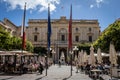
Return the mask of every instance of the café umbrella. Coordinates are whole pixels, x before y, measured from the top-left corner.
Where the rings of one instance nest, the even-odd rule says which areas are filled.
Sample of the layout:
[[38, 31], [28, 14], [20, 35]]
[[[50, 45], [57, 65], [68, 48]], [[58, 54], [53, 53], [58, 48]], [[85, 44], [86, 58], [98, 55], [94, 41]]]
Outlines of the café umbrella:
[[87, 62], [88, 58], [86, 51], [84, 51], [83, 60], [85, 62]]
[[90, 48], [90, 53], [89, 62], [91, 65], [95, 65], [95, 61], [96, 62], [94, 54], [94, 49], [92, 45]]
[[82, 56], [83, 58], [83, 50], [79, 51], [78, 60], [79, 58], [79, 64], [82, 65], [83, 61]]
[[102, 49], [98, 48], [97, 53], [97, 63], [102, 63], [102, 59], [101, 50]]
[[109, 56], [110, 54], [109, 59], [112, 65], [115, 64], [113, 65], [117, 65], [117, 55], [114, 45], [110, 43], [109, 54]]

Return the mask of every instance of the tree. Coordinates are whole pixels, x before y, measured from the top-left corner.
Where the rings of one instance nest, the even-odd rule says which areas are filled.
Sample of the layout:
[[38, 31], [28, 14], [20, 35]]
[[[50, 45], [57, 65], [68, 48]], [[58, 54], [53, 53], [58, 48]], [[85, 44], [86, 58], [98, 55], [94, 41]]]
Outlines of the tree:
[[43, 56], [47, 54], [47, 52], [46, 48], [42, 47], [34, 47], [34, 53], [36, 53]]
[[90, 52], [90, 48], [91, 44], [89, 43], [82, 43], [78, 45], [79, 50], [85, 50], [87, 53], [88, 55]]
[[0, 48], [3, 49], [7, 49], [7, 50], [11, 48], [10, 43], [11, 45], [10, 38], [11, 38], [10, 34], [6, 31], [5, 32], [1, 26], [0, 28]]
[[27, 41], [26, 44], [26, 50], [32, 52], [33, 52], [33, 46], [31, 42], [29, 41]]
[[[5, 31], [2, 27], [1, 25], [0, 28], [0, 49], [3, 50], [3, 49], [6, 50], [15, 50], [16, 49], [21, 50], [22, 48], [22, 39], [20, 37], [12, 36], [11, 36], [9, 32]], [[32, 52], [33, 50], [33, 46], [31, 42], [30, 41], [26, 41], [26, 50]]]
[[115, 45], [116, 51], [119, 51], [120, 47], [120, 35], [119, 37], [120, 33], [120, 21], [118, 20], [116, 21], [112, 24], [108, 26], [108, 28], [104, 30], [102, 34], [93, 44], [93, 45], [95, 48], [96, 50], [98, 47], [101, 48], [102, 52], [108, 52], [109, 50], [110, 41], [111, 42]]
[[12, 49], [19, 49], [20, 51], [22, 42], [20, 38], [18, 37], [13, 36], [12, 38], [11, 36], [11, 40], [12, 44], [11, 42]]

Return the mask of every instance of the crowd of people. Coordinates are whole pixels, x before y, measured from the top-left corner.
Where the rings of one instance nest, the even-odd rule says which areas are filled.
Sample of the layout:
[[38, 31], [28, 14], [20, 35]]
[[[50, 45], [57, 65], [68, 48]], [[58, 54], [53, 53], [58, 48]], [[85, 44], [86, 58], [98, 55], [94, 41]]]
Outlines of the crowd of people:
[[[43, 72], [46, 68], [47, 67], [53, 65], [51, 64], [55, 64], [55, 61], [53, 61], [49, 59], [48, 62], [47, 66], [46, 67], [46, 62], [45, 58], [37, 61], [34, 61], [29, 59], [26, 61], [20, 62], [18, 65], [17, 61], [15, 64], [15, 62], [5, 61], [4, 63], [0, 63], [0, 72], [11, 73], [13, 73], [18, 72], [23, 74], [31, 72], [30, 73], [38, 72], [39, 74], [43, 74]], [[110, 72], [110, 64], [105, 64], [101, 63], [93, 64], [95, 65], [90, 64], [87, 62], [80, 64], [78, 63], [80, 62], [75, 62], [73, 61], [74, 64], [71, 65], [76, 66], [76, 73], [81, 72], [83, 72], [88, 75], [91, 76], [91, 70], [92, 70], [96, 69], [101, 71], [101, 74], [109, 74]], [[58, 62], [58, 66], [61, 67], [61, 65], [67, 65], [65, 64], [67, 63], [63, 64], [64, 61], [60, 60]], [[70, 65], [70, 62], [67, 64]]]
[[[106, 75], [110, 74], [111, 65], [106, 63], [102, 64], [104, 63], [98, 63], [93, 65], [88, 63], [87, 61], [86, 63], [82, 64], [76, 64], [76, 73], [81, 72], [83, 72], [87, 75], [89, 75], [89, 77], [93, 77], [93, 79], [96, 75], [98, 79], [98, 75], [99, 77], [101, 73], [101, 75], [106, 74]], [[95, 72], [95, 73], [94, 74], [94, 72]]]
[[[3, 62], [0, 61], [0, 72], [9, 73], [9, 74], [14, 73], [21, 73], [19, 74], [32, 73], [37, 72], [41, 74], [42, 74], [43, 71], [46, 67], [46, 63], [45, 65], [46, 61], [44, 57], [43, 57], [38, 60], [29, 59], [25, 60], [21, 60], [20, 62], [16, 60], [17, 61], [11, 61], [13, 60], [9, 61], [11, 60], [7, 60]], [[51, 60], [48, 60], [48, 65], [49, 67], [52, 63]]]
[[86, 62], [86, 63], [79, 65], [81, 64], [76, 64], [76, 67], [77, 71], [75, 72], [82, 71], [80, 72], [84, 71], [89, 72], [91, 70], [95, 69], [102, 70], [103, 71], [107, 69], [108, 71], [110, 69], [110, 65], [108, 64], [99, 63], [97, 64], [92, 65]]

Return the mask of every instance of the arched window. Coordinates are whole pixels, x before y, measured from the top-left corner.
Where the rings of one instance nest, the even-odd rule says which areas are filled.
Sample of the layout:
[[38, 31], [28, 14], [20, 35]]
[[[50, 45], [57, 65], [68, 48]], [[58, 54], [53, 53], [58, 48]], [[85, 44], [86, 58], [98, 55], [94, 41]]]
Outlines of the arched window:
[[78, 42], [79, 42], [79, 36], [75, 36], [75, 41]]
[[61, 35], [61, 41], [65, 41], [65, 35]]
[[37, 28], [35, 28], [35, 32], [37, 32]]
[[89, 31], [91, 31], [91, 28], [89, 28]]
[[76, 28], [76, 33], [78, 30], [78, 28]]
[[59, 36], [60, 34], [59, 39], [62, 41], [66, 41], [67, 39], [67, 30], [65, 28], [61, 28], [59, 31]]
[[37, 42], [37, 35], [34, 35], [34, 41]]
[[89, 36], [89, 42], [92, 42], [92, 36]]

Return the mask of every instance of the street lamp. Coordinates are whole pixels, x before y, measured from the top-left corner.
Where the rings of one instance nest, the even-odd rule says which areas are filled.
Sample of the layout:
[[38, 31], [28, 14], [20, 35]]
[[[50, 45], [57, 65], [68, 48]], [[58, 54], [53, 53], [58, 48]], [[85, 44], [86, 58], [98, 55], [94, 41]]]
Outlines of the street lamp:
[[54, 49], [52, 51], [53, 61], [54, 65], [55, 63], [55, 53], [56, 53]]
[[77, 62], [77, 53], [78, 49], [76, 45], [73, 49], [74, 52], [75, 50], [74, 62], [75, 60], [75, 66]]
[[52, 48], [50, 47], [49, 57], [52, 57]]
[[77, 53], [78, 49], [76, 45], [73, 49], [74, 52], [75, 50], [75, 56], [77, 56]]
[[72, 59], [73, 51], [68, 52], [70, 53], [70, 57], [71, 63], [71, 77], [72, 75]]

